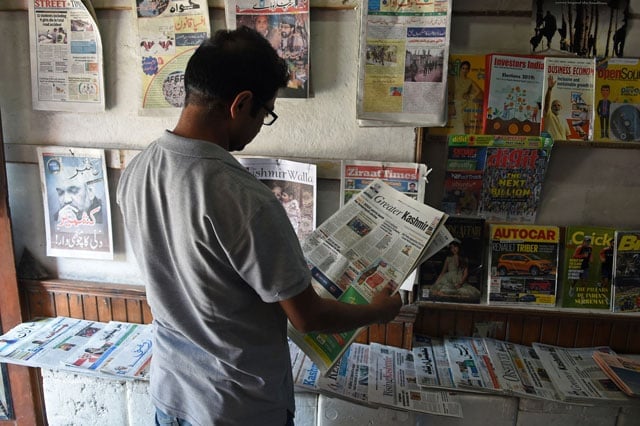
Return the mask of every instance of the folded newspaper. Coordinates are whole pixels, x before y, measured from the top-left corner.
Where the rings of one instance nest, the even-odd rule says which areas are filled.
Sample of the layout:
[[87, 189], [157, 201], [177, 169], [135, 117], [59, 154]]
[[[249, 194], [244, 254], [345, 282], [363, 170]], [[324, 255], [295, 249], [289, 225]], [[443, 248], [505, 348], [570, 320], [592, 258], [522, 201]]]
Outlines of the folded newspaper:
[[[349, 304], [368, 304], [375, 294], [389, 284], [396, 292], [400, 285], [425, 258], [427, 250], [446, 220], [447, 214], [406, 196], [379, 179], [375, 179], [361, 192], [356, 195], [307, 237], [303, 244], [303, 249], [311, 271], [313, 287], [321, 297], [333, 298]], [[354, 340], [360, 330], [332, 334], [318, 333], [302, 334], [289, 325], [289, 337], [305, 352], [324, 374], [338, 361], [345, 350]]]

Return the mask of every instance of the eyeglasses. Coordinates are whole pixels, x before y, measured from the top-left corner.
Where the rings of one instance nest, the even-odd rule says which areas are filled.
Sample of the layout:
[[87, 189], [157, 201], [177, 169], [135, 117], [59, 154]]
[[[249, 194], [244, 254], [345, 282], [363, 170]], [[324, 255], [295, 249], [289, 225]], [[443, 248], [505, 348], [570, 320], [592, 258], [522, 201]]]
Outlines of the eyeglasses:
[[261, 104], [262, 108], [268, 113], [264, 116], [263, 125], [269, 126], [273, 124], [278, 118], [278, 115], [273, 111], [275, 110], [268, 108], [265, 104]]

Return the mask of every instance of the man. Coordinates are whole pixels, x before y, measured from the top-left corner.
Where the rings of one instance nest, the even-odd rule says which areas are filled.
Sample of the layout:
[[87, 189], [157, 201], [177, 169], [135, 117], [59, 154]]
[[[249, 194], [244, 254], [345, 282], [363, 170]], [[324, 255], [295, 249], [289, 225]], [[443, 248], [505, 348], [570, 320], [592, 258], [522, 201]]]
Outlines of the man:
[[118, 203], [146, 285], [148, 301], [154, 318], [154, 352], [150, 374], [150, 392], [155, 405], [157, 424], [233, 425], [284, 425], [293, 423], [294, 402], [292, 378], [286, 331], [288, 319], [298, 331], [340, 332], [376, 322], [386, 322], [398, 315], [401, 300], [386, 287], [367, 305], [349, 305], [317, 296], [310, 283], [310, 275], [301, 247], [282, 206], [268, 187], [256, 179], [228, 152], [242, 150], [259, 132], [263, 124], [270, 125], [278, 118], [273, 111], [277, 90], [287, 85], [287, 67], [267, 41], [252, 29], [244, 27], [234, 31], [219, 31], [199, 47], [189, 61], [185, 73], [185, 102], [177, 125], [136, 156], [123, 173], [118, 188]]
[[90, 225], [99, 224], [103, 222], [102, 205], [102, 201], [96, 195], [92, 187], [88, 184], [93, 176], [87, 170], [79, 171], [77, 168], [67, 167], [57, 177], [55, 187], [58, 198], [59, 206], [58, 211], [54, 213], [54, 219], [58, 227], [63, 228], [72, 227], [80, 225]]
[[570, 140], [571, 132], [567, 123], [559, 114], [562, 108], [561, 102], [555, 99], [551, 102], [551, 96], [552, 90], [556, 83], [553, 76], [549, 76], [544, 102], [545, 108], [545, 114], [543, 118], [543, 129], [550, 134], [553, 140]]
[[[583, 285], [587, 285], [589, 278], [589, 269], [592, 258], [592, 253], [593, 249], [591, 245], [591, 236], [584, 236], [582, 243], [576, 247], [572, 256], [573, 259], [581, 259], [579, 280], [581, 281]], [[572, 284], [570, 285], [569, 296], [574, 298], [575, 294], [575, 288], [578, 280], [573, 280]]]

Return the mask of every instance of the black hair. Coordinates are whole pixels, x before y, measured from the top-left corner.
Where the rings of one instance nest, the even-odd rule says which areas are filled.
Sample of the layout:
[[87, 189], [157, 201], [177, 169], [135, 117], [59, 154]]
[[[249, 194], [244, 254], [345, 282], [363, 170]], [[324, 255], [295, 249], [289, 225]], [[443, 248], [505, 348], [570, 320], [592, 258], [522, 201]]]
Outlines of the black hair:
[[189, 60], [186, 68], [184, 81], [185, 87], [185, 104], [207, 105], [211, 108], [230, 103], [239, 92], [246, 90], [250, 91], [254, 94], [253, 112], [257, 111], [261, 105], [274, 97], [280, 88], [286, 87], [289, 77], [288, 69], [284, 60], [280, 58], [268, 41], [255, 30], [243, 26], [235, 30], [219, 30], [210, 38], [202, 42]]

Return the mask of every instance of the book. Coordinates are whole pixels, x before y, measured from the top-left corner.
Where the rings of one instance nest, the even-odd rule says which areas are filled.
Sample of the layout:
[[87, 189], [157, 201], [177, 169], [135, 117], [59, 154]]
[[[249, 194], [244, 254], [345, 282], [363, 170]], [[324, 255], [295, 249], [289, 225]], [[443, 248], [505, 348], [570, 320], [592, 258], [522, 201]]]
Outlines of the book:
[[[331, 216], [303, 241], [302, 248], [311, 271], [313, 286], [320, 296], [352, 304], [368, 304], [375, 294], [387, 286], [396, 292], [399, 287], [423, 260], [423, 255], [433, 241], [433, 236], [438, 234], [447, 218], [446, 214], [423, 203], [406, 196], [381, 180], [376, 179]], [[300, 333], [289, 324], [289, 336], [318, 366], [324, 374], [340, 359], [346, 348], [355, 340], [361, 329], [338, 333]], [[369, 340], [373, 341], [373, 328], [369, 328]]]
[[490, 224], [489, 232], [490, 236], [488, 287], [489, 304], [506, 304], [525, 305], [541, 307], [548, 306], [555, 306], [556, 301], [558, 274], [557, 269], [560, 244], [560, 227], [549, 225], [498, 224]]
[[544, 57], [536, 55], [496, 54], [486, 54], [486, 72], [483, 123], [483, 134], [540, 136], [541, 105], [542, 101], [541, 97], [544, 73]]
[[620, 390], [629, 396], [640, 397], [640, 360], [637, 358], [632, 358], [625, 356], [595, 351], [593, 354], [593, 358], [597, 364], [610, 379], [617, 385]]
[[594, 140], [605, 142], [623, 142], [640, 141], [640, 58], [608, 58], [598, 62], [596, 70], [596, 84], [595, 91], [596, 101], [596, 119], [594, 123]]
[[427, 260], [419, 268], [420, 300], [466, 303], [481, 303], [484, 272], [485, 221], [483, 218], [476, 217], [450, 216], [445, 224], [454, 239], [449, 245]]
[[594, 103], [595, 73], [595, 58], [571, 57], [548, 57], [544, 57], [544, 76], [542, 93], [544, 94], [542, 105], [542, 134], [550, 136], [555, 140], [587, 141], [593, 139]]
[[534, 342], [532, 345], [557, 392], [561, 401], [583, 403], [606, 402], [623, 402], [629, 400], [597, 365], [593, 358], [594, 351], [615, 354], [608, 346], [601, 346], [581, 348], [565, 348]]
[[431, 127], [428, 135], [445, 138], [451, 134], [480, 134], [482, 130], [482, 122], [486, 72], [485, 71], [485, 54], [449, 54], [449, 60], [447, 84], [448, 89], [447, 100], [447, 123], [442, 127]]
[[559, 54], [586, 57], [623, 57], [626, 37], [628, 31], [629, 7], [629, 0], [622, 0], [611, 2], [596, 0], [584, 0], [572, 2], [557, 0], [533, 0], [533, 8], [531, 37], [529, 41], [530, 45], [530, 51], [547, 55]]
[[615, 229], [608, 227], [576, 226], [569, 226], [565, 228], [564, 247], [561, 278], [562, 288], [561, 306], [571, 308], [610, 309], [611, 281], [613, 266], [614, 235]]
[[615, 312], [636, 312], [640, 311], [640, 231], [634, 230], [616, 230], [615, 234], [614, 255], [612, 297], [612, 310]]
[[543, 183], [550, 158], [553, 140], [549, 137], [496, 135], [451, 135], [449, 139], [442, 208], [448, 215], [476, 215], [495, 222], [533, 223], [540, 203]]

